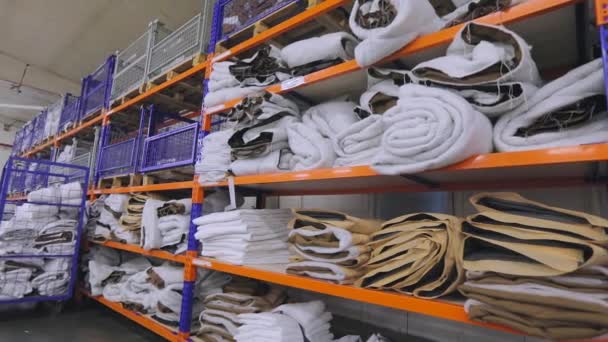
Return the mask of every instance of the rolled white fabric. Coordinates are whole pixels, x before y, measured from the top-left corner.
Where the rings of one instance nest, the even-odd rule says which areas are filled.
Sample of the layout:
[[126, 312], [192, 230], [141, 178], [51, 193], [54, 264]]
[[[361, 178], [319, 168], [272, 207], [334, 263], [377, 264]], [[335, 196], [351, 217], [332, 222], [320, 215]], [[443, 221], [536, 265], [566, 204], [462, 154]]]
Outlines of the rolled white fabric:
[[294, 155], [291, 159], [289, 168], [294, 171], [315, 169], [322, 168], [329, 168], [333, 166], [336, 156], [331, 140], [323, 137], [317, 130], [302, 123], [295, 123], [288, 127], [287, 131], [289, 146]]
[[203, 140], [201, 151], [201, 160], [196, 164], [195, 168], [196, 172], [199, 176], [199, 182], [203, 183], [220, 181], [224, 179], [231, 163], [230, 148], [228, 144], [228, 140], [235, 132], [230, 129], [225, 131], [214, 132], [207, 135]]
[[360, 104], [361, 108], [372, 114], [383, 114], [377, 110], [372, 107], [372, 102], [376, 96], [381, 94], [385, 96], [395, 97], [399, 97], [399, 86], [395, 84], [394, 80], [384, 80], [372, 86], [365, 92], [361, 95], [360, 100]]
[[34, 191], [30, 192], [27, 196], [28, 202], [38, 202], [55, 203], [59, 203], [61, 194], [57, 186], [49, 186], [51, 187], [41, 189]]
[[273, 151], [262, 157], [250, 159], [237, 159], [231, 163], [230, 168], [233, 174], [237, 176], [285, 172], [291, 171], [291, 158], [293, 158], [293, 154], [289, 148], [284, 148], [282, 149]]
[[368, 29], [359, 25], [357, 18], [361, 15], [379, 11], [379, 0], [356, 0], [354, 4], [349, 21], [350, 28], [359, 39], [363, 40], [355, 49], [355, 57], [358, 64], [362, 66], [369, 66], [377, 62], [404, 47], [420, 35], [436, 31], [442, 28], [443, 24], [428, 1], [412, 0], [389, 0], [390, 5], [394, 6], [397, 12], [396, 17], [387, 26]]
[[449, 91], [416, 85], [406, 85], [400, 88], [398, 104], [383, 115], [383, 120], [385, 131], [382, 141], [382, 147], [380, 153], [373, 159], [372, 168], [382, 174], [395, 175], [416, 173], [431, 169], [441, 168], [463, 160], [474, 155], [492, 152], [492, 127], [488, 118], [473, 109], [469, 103], [461, 97]]
[[339, 58], [343, 60], [349, 60], [353, 58], [355, 47], [358, 43], [357, 39], [349, 33], [343, 32], [336, 32], [323, 35], [319, 37], [315, 37], [294, 42], [288, 45], [281, 50], [281, 57], [290, 68], [301, 66], [309, 63], [326, 60], [331, 60]]
[[596, 113], [584, 122], [578, 123], [570, 127], [560, 127], [552, 131], [546, 131], [528, 135], [517, 134], [519, 129], [528, 127], [544, 116], [588, 98], [605, 94], [604, 78], [601, 59], [597, 59], [571, 71], [541, 88], [523, 105], [500, 118], [494, 128], [494, 143], [499, 151], [513, 151], [596, 143], [608, 141], [608, 116], [607, 112]]
[[259, 87], [241, 87], [237, 86], [237, 87], [224, 88], [213, 92], [209, 92], [204, 99], [204, 104], [207, 108], [222, 104], [228, 101], [237, 99], [251, 95], [259, 92], [263, 88]]
[[302, 120], [304, 124], [317, 130], [325, 137], [330, 139], [335, 140], [337, 135], [359, 121], [355, 111], [356, 104], [349, 101], [331, 100], [309, 108], [302, 116]]
[[346, 166], [369, 165], [371, 161], [381, 150], [382, 138], [384, 131], [384, 126], [381, 115], [372, 115], [362, 120], [357, 122], [336, 136], [336, 152], [338, 156], [335, 162], [335, 167]]
[[164, 203], [163, 201], [152, 199], [148, 199], [144, 205], [142, 216], [142, 224], [140, 244], [143, 249], [148, 250], [160, 248], [162, 243], [162, 234], [158, 226], [158, 220], [157, 209], [161, 207]]

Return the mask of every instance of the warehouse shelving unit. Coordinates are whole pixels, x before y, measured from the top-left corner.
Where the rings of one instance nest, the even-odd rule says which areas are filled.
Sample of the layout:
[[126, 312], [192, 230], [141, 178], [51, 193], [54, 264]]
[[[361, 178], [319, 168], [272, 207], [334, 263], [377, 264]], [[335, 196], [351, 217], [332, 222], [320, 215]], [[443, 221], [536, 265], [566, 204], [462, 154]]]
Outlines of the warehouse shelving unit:
[[[380, 175], [367, 166], [348, 167], [234, 177], [234, 185], [256, 192], [261, 204], [265, 196], [370, 193], [405, 191], [454, 191], [474, 189], [529, 187], [579, 186], [604, 183], [608, 174], [604, 168], [608, 155], [608, 143], [537, 150], [480, 155], [451, 166], [414, 175], [390, 176]], [[181, 321], [177, 331], [147, 317], [125, 309], [118, 303], [109, 302], [102, 297], [92, 298], [170, 341], [197, 341], [190, 334], [194, 285], [198, 268], [210, 269], [319, 293], [431, 316], [472, 325], [517, 333], [504, 327], [469, 320], [461, 303], [444, 300], [427, 300], [405, 295], [334, 284], [313, 279], [286, 274], [281, 266], [238, 266], [198, 256], [198, 243], [194, 237], [196, 227], [191, 223], [187, 253], [178, 256], [162, 251], [146, 251], [139, 247], [115, 242], [94, 243], [107, 247], [184, 264], [184, 284]], [[207, 56], [207, 61], [198, 65], [114, 108], [103, 110], [101, 115], [25, 153], [28, 158], [52, 147], [94, 125], [107, 125], [114, 115], [128, 115], [136, 106], [153, 102], [156, 95], [192, 77], [207, 79], [213, 63], [241, 55], [285, 32], [306, 24], [321, 15], [351, 4], [353, 0], [325, 0], [285, 21], [221, 53]], [[352, 60], [304, 76], [267, 87], [267, 91], [275, 93], [302, 92], [307, 95], [315, 94], [315, 86], [342, 84], [364, 77], [364, 69]], [[523, 23], [534, 26], [534, 17], [572, 9], [584, 0], [529, 0], [504, 11], [491, 14], [474, 21], [490, 24]], [[91, 200], [103, 194], [184, 190], [192, 190], [192, 218], [201, 216], [205, 190], [212, 188], [228, 186], [227, 182], [199, 184], [196, 176], [190, 181], [107, 189], [90, 188], [89, 193]], [[409, 59], [421, 54], [426, 57], [451, 41], [462, 26], [459, 25], [420, 37], [378, 64]], [[192, 115], [201, 115], [203, 135], [210, 133], [212, 116], [235, 106], [241, 99], [234, 99], [223, 104], [202, 110]], [[605, 25], [608, 18], [608, 0], [596, 0], [598, 25]], [[601, 26], [602, 42], [608, 48], [608, 32]], [[604, 59], [608, 58], [604, 48]]]

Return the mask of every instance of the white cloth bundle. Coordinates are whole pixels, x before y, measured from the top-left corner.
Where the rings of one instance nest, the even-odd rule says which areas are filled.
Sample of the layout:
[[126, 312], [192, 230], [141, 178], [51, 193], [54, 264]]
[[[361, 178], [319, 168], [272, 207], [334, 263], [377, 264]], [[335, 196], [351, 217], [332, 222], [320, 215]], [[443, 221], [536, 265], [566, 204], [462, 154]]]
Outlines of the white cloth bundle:
[[40, 295], [45, 296], [54, 296], [59, 295], [66, 294], [69, 281], [69, 273], [62, 271], [52, 271], [48, 272], [45, 272], [39, 275], [32, 280], [32, 287], [37, 290]]
[[183, 241], [189, 230], [190, 220], [190, 215], [168, 215], [170, 216], [161, 217], [158, 222], [158, 229], [160, 230], [162, 237], [161, 247], [164, 247], [177, 244]]
[[399, 86], [397, 86], [393, 80], [383, 80], [373, 85], [365, 92], [361, 95], [360, 100], [360, 107], [371, 114], [383, 114], [383, 112], [381, 113], [376, 109], [372, 108], [372, 103], [375, 97], [380, 95], [398, 98], [399, 94]]
[[155, 285], [155, 286], [160, 289], [177, 284], [183, 286], [184, 272], [182, 267], [173, 266], [168, 263], [165, 263], [160, 266], [151, 267], [146, 270], [146, 272], [149, 277], [148, 281]]
[[157, 249], [161, 247], [162, 243], [162, 235], [160, 229], [158, 229], [158, 220], [157, 209], [161, 207], [164, 203], [163, 201], [154, 199], [148, 199], [144, 205], [142, 216], [142, 227], [141, 232], [142, 236], [140, 242], [141, 247], [146, 250]]
[[288, 45], [281, 50], [281, 57], [290, 68], [292, 68], [319, 61], [339, 59], [346, 60], [353, 59], [355, 46], [359, 43], [355, 37], [348, 33], [344, 32], [336, 32], [323, 35], [319, 37], [315, 37], [294, 42]]
[[[574, 105], [583, 100], [598, 96], [604, 101], [605, 90], [602, 63], [601, 59], [596, 59], [569, 72], [565, 75], [547, 84], [541, 88], [523, 105], [500, 118], [494, 128], [494, 141], [496, 148], [500, 151], [514, 151], [605, 142], [608, 141], [608, 121], [607, 112], [595, 113], [570, 127], [559, 122], [559, 117], [553, 119], [548, 116], [555, 112]], [[558, 121], [555, 127], [546, 129], [530, 134], [520, 134], [518, 130], [547, 121]]]
[[234, 87], [239, 85], [239, 81], [230, 73], [230, 66], [234, 65], [234, 62], [224, 61], [222, 62], [212, 63], [212, 70], [210, 75], [210, 79], [208, 85], [208, 92], [214, 92], [226, 88]]
[[335, 162], [335, 167], [346, 166], [369, 165], [372, 159], [379, 154], [381, 149], [382, 139], [384, 132], [384, 126], [381, 115], [372, 115], [362, 120], [357, 122], [336, 136], [336, 152], [338, 157]]
[[372, 166], [378, 173], [391, 175], [417, 173], [421, 171], [443, 167], [463, 160], [474, 155], [492, 152], [492, 126], [487, 117], [473, 109], [470, 104], [461, 97], [449, 91], [416, 85], [406, 85], [400, 88], [398, 104], [383, 115], [383, 120], [385, 131], [382, 141], [382, 148], [379, 154], [373, 159]]
[[59, 203], [61, 198], [61, 194], [57, 186], [52, 186], [45, 188], [41, 189], [30, 192], [27, 196], [27, 202], [36, 202], [55, 203]]
[[25, 220], [14, 217], [8, 221], [2, 221], [0, 224], [0, 239], [5, 243], [14, 240], [26, 240], [30, 241], [34, 239], [45, 226], [50, 222], [54, 221], [55, 219], [51, 217], [47, 217], [33, 220]]
[[237, 86], [235, 87], [225, 88], [206, 94], [204, 100], [204, 104], [206, 108], [207, 108], [222, 104], [228, 101], [241, 98], [258, 93], [262, 90], [262, 87], [243, 87]]
[[39, 235], [51, 234], [54, 233], [67, 231], [71, 232], [75, 232], [79, 221], [67, 219], [59, 219], [61, 220], [54, 221], [47, 224], [40, 230]]
[[210, 225], [237, 220], [243, 220], [240, 222], [266, 222], [269, 220], [287, 220], [287, 223], [293, 216], [291, 209], [240, 209], [228, 212], [220, 212], [202, 216], [193, 220], [193, 223], [198, 226]]
[[[298, 118], [287, 114], [286, 116], [267, 119], [255, 125], [236, 131], [229, 140], [232, 150], [239, 149], [247, 145], [259, 140], [266, 135], [271, 135], [271, 140], [268, 144], [268, 152], [279, 150], [288, 147], [287, 128], [299, 121]], [[240, 141], [236, 142], [238, 136]]]
[[[362, 66], [369, 66], [377, 62], [404, 47], [420, 35], [440, 30], [443, 24], [428, 1], [412, 0], [389, 0], [389, 6], [393, 6], [398, 14], [384, 27], [366, 27], [361, 25], [365, 19], [361, 16], [380, 11], [379, 0], [356, 0], [352, 9], [349, 24], [352, 31], [359, 39], [363, 40], [355, 49], [355, 57], [358, 64]], [[372, 26], [378, 23], [370, 21], [369, 25]]]
[[53, 205], [41, 205], [29, 203], [24, 204], [16, 208], [14, 218], [21, 221], [27, 221], [48, 219], [54, 217], [55, 217], [59, 214], [59, 210], [57, 206]]
[[202, 184], [208, 182], [215, 182], [223, 180], [225, 178], [231, 163], [231, 157], [230, 153], [231, 149], [228, 143], [229, 138], [235, 133], [232, 129], [220, 131], [211, 133], [204, 137], [202, 144], [200, 162], [197, 163], [195, 167], [196, 172], [199, 176], [199, 182]]
[[33, 290], [30, 280], [32, 276], [32, 270], [28, 268], [20, 268], [13, 270], [0, 272], [0, 299], [22, 298], [24, 296], [32, 292]]
[[126, 213], [129, 199], [129, 195], [119, 194], [112, 194], [104, 199], [104, 205], [109, 208], [115, 213], [119, 214]]
[[78, 182], [73, 182], [69, 183], [60, 185], [59, 189], [61, 197], [61, 204], [74, 204], [78, 205], [82, 202], [83, 192], [82, 185]]
[[334, 141], [336, 140], [336, 136], [360, 120], [355, 112], [356, 103], [348, 101], [332, 100], [309, 108], [302, 116], [302, 120], [305, 125], [315, 128], [319, 131], [321, 135]]
[[239, 176], [261, 174], [285, 172], [291, 171], [291, 160], [293, 157], [293, 152], [288, 148], [286, 147], [282, 149], [273, 151], [261, 157], [249, 159], [237, 159], [230, 164], [230, 169], [234, 175]]
[[294, 155], [291, 159], [289, 169], [296, 171], [332, 167], [336, 158], [336, 155], [334, 150], [332, 141], [322, 136], [316, 129], [302, 123], [295, 123], [288, 127], [287, 131], [289, 146]]

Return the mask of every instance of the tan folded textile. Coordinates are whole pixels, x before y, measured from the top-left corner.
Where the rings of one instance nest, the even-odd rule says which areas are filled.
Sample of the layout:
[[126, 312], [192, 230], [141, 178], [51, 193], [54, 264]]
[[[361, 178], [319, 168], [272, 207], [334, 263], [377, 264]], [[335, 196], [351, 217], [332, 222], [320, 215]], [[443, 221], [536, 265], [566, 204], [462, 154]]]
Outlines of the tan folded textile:
[[227, 342], [225, 341], [231, 342], [236, 341], [232, 338], [227, 338], [219, 334], [207, 332], [203, 333], [204, 332], [199, 332], [197, 335], [198, 339], [202, 341], [203, 342]]
[[290, 258], [291, 262], [305, 261], [306, 260], [331, 263], [350, 268], [357, 268], [363, 266], [369, 261], [371, 248], [367, 246], [354, 246], [345, 251], [337, 253], [329, 254], [317, 253], [310, 251], [301, 250], [297, 245], [290, 245], [290, 251], [294, 254]]
[[464, 279], [464, 274], [459, 253], [461, 249], [460, 220], [452, 216], [440, 214], [417, 213], [399, 217], [384, 223], [382, 230], [372, 235], [370, 244], [373, 248], [370, 260], [366, 266], [370, 269], [356, 284], [357, 286], [382, 289], [390, 289], [427, 298], [435, 298], [453, 292]]
[[[202, 325], [198, 333], [199, 336], [212, 335], [218, 335], [220, 336], [226, 340], [231, 341], [235, 341], [234, 337], [229, 333], [227, 329], [220, 325], [210, 323], [206, 323]], [[214, 341], [216, 340], [212, 340], [210, 341]]]
[[289, 274], [304, 276], [327, 281], [338, 284], [353, 284], [363, 273], [362, 271], [355, 269], [345, 267], [331, 263], [311, 261], [301, 261], [299, 262], [291, 263], [287, 265], [286, 272]]
[[231, 312], [236, 314], [245, 313], [254, 313], [256, 312], [267, 311], [283, 303], [287, 297], [284, 289], [279, 287], [271, 286], [269, 291], [263, 296], [255, 296], [236, 293], [220, 293], [207, 296], [204, 301], [205, 306], [210, 309], [214, 309]]
[[536, 229], [528, 223], [527, 217], [521, 216], [518, 224], [509, 218], [508, 222], [500, 221], [505, 218], [501, 213], [493, 212], [485, 212], [468, 217], [462, 226], [462, 230], [465, 235], [462, 253], [464, 261], [464, 268], [471, 271], [493, 271], [506, 274], [525, 276], [554, 276], [576, 271], [581, 268], [596, 265], [608, 263], [608, 251], [604, 248], [564, 233], [550, 230]]
[[608, 241], [608, 220], [597, 216], [581, 212], [549, 206], [541, 203], [529, 200], [516, 193], [502, 192], [495, 193], [481, 193], [471, 197], [470, 201], [477, 210], [484, 213], [491, 212], [495, 214], [496, 219], [502, 222], [510, 222], [521, 223], [540, 230], [559, 232], [577, 238], [605, 245]]
[[289, 224], [289, 228], [292, 229], [289, 234], [289, 242], [293, 243], [299, 246], [323, 247], [330, 249], [344, 249], [352, 246], [365, 244], [369, 242], [369, 235], [353, 233], [345, 229], [333, 227], [326, 227], [323, 229], [318, 229], [311, 226], [305, 226], [302, 228], [295, 228], [302, 224], [306, 224], [305, 221], [294, 219]]
[[[608, 329], [604, 327], [597, 327], [590, 324], [571, 324], [560, 321], [544, 321], [538, 320], [534, 317], [521, 314], [514, 314], [506, 310], [479, 302], [480, 301], [469, 300], [466, 305], [469, 318], [478, 321], [502, 325], [521, 331], [529, 335], [557, 340], [586, 339], [603, 335], [608, 333]], [[569, 315], [590, 318], [598, 315], [596, 314], [589, 315], [576, 312]]]
[[141, 228], [141, 215], [125, 214], [123, 214], [119, 220], [119, 224], [126, 230], [133, 231], [140, 230]]
[[333, 227], [342, 228], [352, 233], [364, 234], [368, 235], [380, 229], [381, 222], [377, 220], [362, 219], [350, 216], [340, 212], [321, 209], [294, 209], [294, 217], [302, 224], [294, 227], [295, 228], [302, 228], [306, 226], [309, 226], [316, 229], [323, 229], [327, 227]]

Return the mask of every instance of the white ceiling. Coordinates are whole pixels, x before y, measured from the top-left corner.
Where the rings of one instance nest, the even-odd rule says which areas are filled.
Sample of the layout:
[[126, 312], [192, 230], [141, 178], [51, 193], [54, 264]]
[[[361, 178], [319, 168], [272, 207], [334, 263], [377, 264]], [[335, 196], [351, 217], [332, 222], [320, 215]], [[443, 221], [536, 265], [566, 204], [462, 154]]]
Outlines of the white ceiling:
[[[202, 1], [211, 0], [52, 0], [0, 0], [0, 81], [18, 82], [26, 63], [31, 65], [23, 82], [29, 90], [17, 95], [8, 89], [7, 84], [0, 86], [0, 103], [11, 101], [21, 104], [36, 105], [47, 105], [64, 92], [80, 93], [80, 79], [97, 68], [109, 54], [127, 46], [144, 32], [149, 22], [157, 18], [171, 29], [177, 28], [200, 11]], [[0, 116], [29, 120], [36, 113], [8, 111], [0, 109]]]

